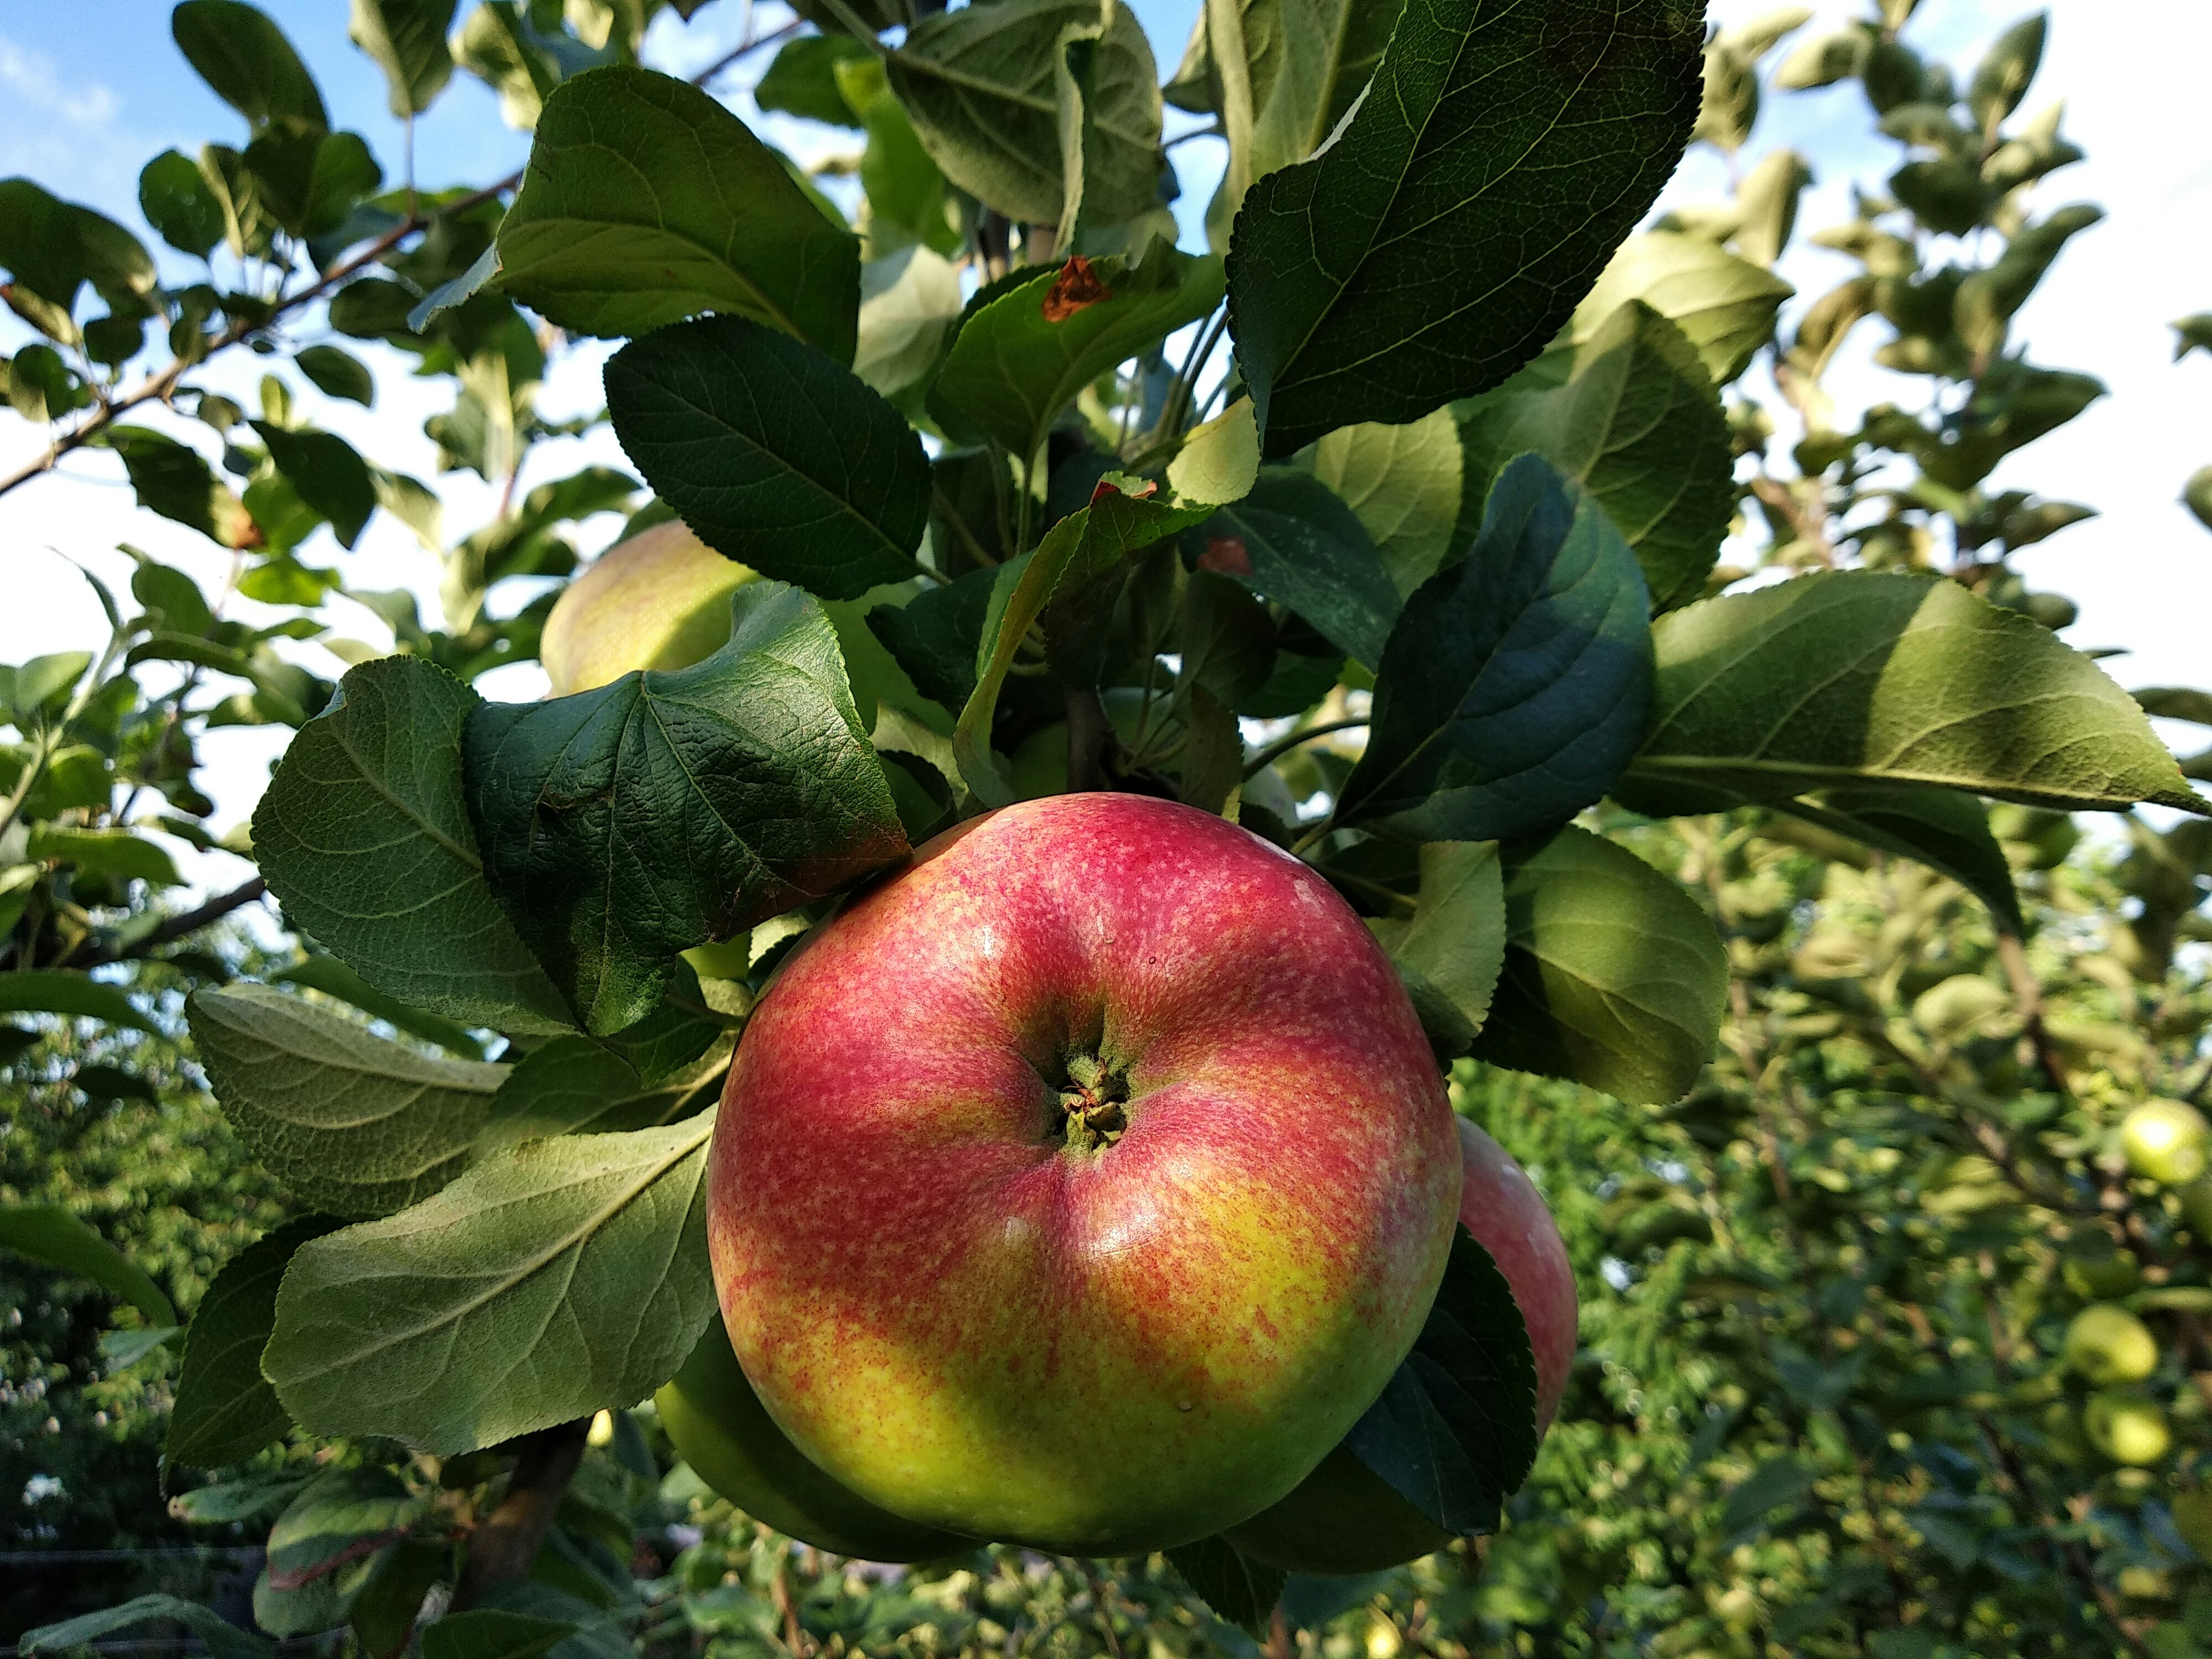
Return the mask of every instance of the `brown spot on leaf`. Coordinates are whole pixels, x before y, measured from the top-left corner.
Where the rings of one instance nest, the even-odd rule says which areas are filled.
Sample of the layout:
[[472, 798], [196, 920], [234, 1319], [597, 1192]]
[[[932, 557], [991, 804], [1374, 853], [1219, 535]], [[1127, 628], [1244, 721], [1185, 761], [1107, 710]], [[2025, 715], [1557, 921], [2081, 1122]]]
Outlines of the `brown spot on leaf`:
[[1197, 568], [1237, 577], [1249, 577], [1253, 571], [1247, 548], [1240, 537], [1218, 536], [1210, 539], [1206, 548], [1197, 562]]
[[1087, 258], [1079, 255], [1071, 258], [1048, 288], [1042, 302], [1042, 314], [1048, 323], [1061, 323], [1088, 307], [1113, 297]]

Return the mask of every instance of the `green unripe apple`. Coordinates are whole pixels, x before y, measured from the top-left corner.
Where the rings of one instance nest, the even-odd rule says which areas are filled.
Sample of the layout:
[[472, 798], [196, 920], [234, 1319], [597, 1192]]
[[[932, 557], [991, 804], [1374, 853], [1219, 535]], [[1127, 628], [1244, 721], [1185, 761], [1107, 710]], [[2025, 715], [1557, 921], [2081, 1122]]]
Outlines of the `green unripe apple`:
[[2135, 1173], [2168, 1186], [2180, 1186], [2193, 1182], [2204, 1173], [2212, 1128], [2197, 1109], [2183, 1102], [2154, 1098], [2131, 1110], [2121, 1124], [2120, 1139], [2129, 1166]]
[[731, 629], [730, 592], [756, 577], [756, 572], [707, 548], [680, 520], [653, 526], [605, 551], [564, 590], [546, 618], [539, 653], [556, 696], [597, 689], [634, 670], [682, 668], [701, 661], [728, 641]]
[[2164, 1458], [2171, 1446], [2171, 1431], [2160, 1407], [2136, 1389], [2112, 1387], [2093, 1395], [2083, 1410], [2083, 1430], [2099, 1451], [2115, 1462], [2142, 1467], [2155, 1463]]
[[2099, 1304], [2083, 1310], [2069, 1326], [2062, 1351], [2065, 1364], [2094, 1384], [2100, 1386], [2142, 1381], [2155, 1370], [2159, 1355], [2157, 1342], [2148, 1327], [2132, 1312], [2114, 1304]]
[[653, 1396], [657, 1412], [678, 1453], [711, 1488], [768, 1527], [832, 1553], [868, 1560], [908, 1562], [960, 1553], [974, 1547], [973, 1540], [896, 1516], [854, 1493], [809, 1461], [774, 1424], [739, 1367], [719, 1312], [683, 1369]]

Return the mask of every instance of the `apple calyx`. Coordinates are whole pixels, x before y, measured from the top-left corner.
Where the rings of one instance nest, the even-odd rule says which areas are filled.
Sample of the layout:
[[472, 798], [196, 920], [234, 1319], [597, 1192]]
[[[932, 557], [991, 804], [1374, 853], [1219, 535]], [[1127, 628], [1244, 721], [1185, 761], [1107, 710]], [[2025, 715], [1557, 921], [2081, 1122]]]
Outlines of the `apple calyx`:
[[1129, 1124], [1126, 1107], [1130, 1097], [1127, 1075], [1092, 1054], [1077, 1052], [1063, 1061], [1063, 1079], [1058, 1086], [1059, 1122], [1069, 1152], [1094, 1152], [1117, 1142]]

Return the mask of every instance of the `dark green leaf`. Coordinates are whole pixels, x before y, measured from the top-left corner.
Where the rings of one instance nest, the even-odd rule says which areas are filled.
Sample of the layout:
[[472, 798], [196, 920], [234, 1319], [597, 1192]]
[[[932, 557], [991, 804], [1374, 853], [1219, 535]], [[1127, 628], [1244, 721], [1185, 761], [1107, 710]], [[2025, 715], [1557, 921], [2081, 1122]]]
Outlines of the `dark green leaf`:
[[269, 1534], [267, 1566], [254, 1585], [255, 1621], [274, 1636], [295, 1637], [315, 1634], [343, 1621], [354, 1583], [340, 1587], [339, 1570], [363, 1554], [372, 1555], [393, 1542], [421, 1516], [425, 1505], [387, 1468], [335, 1467], [319, 1474], [280, 1515]]
[[1852, 787], [1832, 789], [1775, 804], [1780, 810], [1875, 848], [1916, 860], [1965, 886], [1984, 902], [2000, 927], [2018, 935], [2025, 927], [2009, 866], [1989, 826], [1986, 811], [1980, 800], [1963, 793], [1925, 788]]
[[423, 1659], [535, 1659], [574, 1632], [577, 1627], [568, 1622], [492, 1609], [477, 1609], [447, 1614], [422, 1630], [421, 1649]]
[[137, 1308], [155, 1328], [173, 1328], [179, 1322], [173, 1304], [150, 1277], [70, 1211], [58, 1204], [0, 1204], [0, 1248], [92, 1282]]
[[391, 112], [402, 120], [427, 110], [450, 78], [453, 64], [447, 39], [452, 25], [456, 0], [352, 0], [349, 34], [354, 42], [381, 67], [386, 78]]
[[13, 278], [9, 305], [51, 337], [74, 344], [77, 334], [70, 318], [81, 288], [91, 285], [115, 312], [139, 317], [147, 313], [157, 279], [150, 256], [131, 232], [94, 210], [55, 198], [28, 179], [0, 179], [0, 264]]
[[1504, 959], [1506, 928], [1501, 867], [1496, 842], [1431, 842], [1419, 849], [1419, 890], [1415, 909], [1410, 920], [1376, 919], [1368, 924], [1389, 951], [1435, 1048], [1443, 1055], [1463, 1054], [1486, 1019]]
[[184, 0], [172, 10], [171, 32], [184, 57], [218, 96], [245, 117], [257, 133], [281, 121], [319, 132], [329, 126], [325, 106], [312, 77], [277, 24], [261, 10], [240, 0]]
[[163, 152], [147, 163], [139, 176], [138, 199], [143, 214], [165, 241], [179, 251], [203, 258], [225, 235], [224, 208], [196, 162], [173, 149]]
[[1691, 1088], [1713, 1051], [1726, 994], [1727, 957], [1711, 921], [1674, 881], [1618, 846], [1571, 825], [1540, 845], [1505, 848], [1506, 956], [1489, 1016], [1473, 1048], [1474, 1057], [1492, 1064], [1577, 1081], [1630, 1103], [1660, 1103], [1679, 1098]]
[[610, 361], [605, 372], [610, 414], [624, 449], [657, 492], [709, 546], [771, 577], [796, 583], [826, 599], [854, 599], [876, 586], [911, 576], [930, 505], [930, 467], [919, 438], [891, 406], [823, 354], [755, 322], [726, 316], [678, 325], [630, 343]]
[[1104, 295], [1069, 312], [1058, 304], [1069, 278], [1066, 268], [1054, 266], [969, 310], [927, 394], [930, 412], [950, 431], [989, 437], [1019, 459], [1035, 455], [1053, 421], [1085, 386], [1171, 332], [1212, 313], [1224, 292], [1220, 260], [1184, 255], [1156, 240], [1138, 265], [1116, 256], [1091, 262]]
[[1401, 16], [1368, 94], [1322, 154], [1255, 183], [1238, 216], [1229, 258], [1231, 323], [1268, 455], [1286, 455], [1334, 428], [1363, 421], [1405, 422], [1500, 383], [1555, 334], [1671, 172], [1686, 140], [1700, 99], [1701, 30], [1692, 10], [1660, 0], [1476, 0], [1472, 5], [1411, 0]]
[[258, 1163], [316, 1206], [347, 1216], [382, 1214], [405, 1206], [445, 1186], [466, 1166], [507, 1067], [429, 1055], [377, 1034], [359, 1021], [264, 986], [242, 983], [196, 994], [188, 1004], [194, 1040], [220, 1103]]
[[366, 407], [374, 407], [376, 389], [371, 371], [357, 358], [335, 345], [321, 344], [301, 349], [294, 362], [312, 384], [328, 396], [351, 401]]
[[824, 34], [792, 40], [781, 47], [755, 89], [755, 102], [763, 111], [778, 111], [828, 125], [857, 129], [862, 125], [839, 88], [836, 70], [837, 64], [868, 61], [875, 56], [870, 45], [849, 36]]
[[243, 505], [196, 451], [173, 439], [147, 428], [120, 426], [109, 428], [105, 439], [122, 459], [141, 506], [193, 529], [226, 546], [236, 548], [252, 544], [255, 526]]
[[1274, 1608], [1280, 1599], [1286, 1575], [1280, 1570], [1244, 1556], [1223, 1538], [1209, 1537], [1165, 1552], [1168, 1560], [1218, 1618], [1261, 1639], [1267, 1638]]
[[256, 857], [293, 921], [383, 992], [468, 1024], [524, 1033], [565, 1030], [570, 1024], [560, 995], [524, 946], [485, 882], [464, 798], [460, 746], [465, 716], [481, 699], [447, 673], [419, 659], [395, 656], [362, 664], [348, 673], [326, 712], [303, 727], [278, 767], [252, 822]]
[[1491, 1256], [1462, 1224], [1457, 1225], [1443, 1281], [1414, 1347], [1344, 1443], [1361, 1462], [1442, 1529], [1462, 1536], [1498, 1529], [1503, 1501], [1524, 1481], [1537, 1450], [1534, 1361], [1526, 1327], [1510, 1287]]
[[2026, 616], [1994, 606], [1948, 580], [1867, 572], [1819, 573], [1744, 595], [1707, 601], [1660, 618], [1652, 633], [1659, 666], [1650, 730], [1629, 775], [1632, 787], [1719, 787], [1753, 799], [1772, 799], [1843, 784], [1936, 785], [2067, 810], [2116, 807], [2142, 800], [2202, 810], [2138, 706], [2096, 665]]
[[486, 851], [486, 872], [515, 923], [593, 1033], [617, 1031], [659, 1006], [676, 951], [730, 935], [836, 888], [898, 855], [907, 847], [883, 775], [856, 716], [834, 630], [815, 600], [780, 583], [758, 581], [732, 594], [732, 637], [716, 654], [690, 669], [626, 677], [599, 690], [532, 705], [483, 705], [470, 715], [465, 738], [471, 813]]
[[635, 336], [707, 311], [750, 318], [818, 347], [842, 364], [852, 360], [859, 296], [858, 241], [826, 219], [794, 183], [780, 158], [709, 95], [682, 81], [641, 69], [614, 66], [567, 81], [545, 102], [525, 182], [497, 233], [502, 288], [562, 326], [599, 336]]
[[2147, 714], [2154, 717], [2179, 720], [2212, 726], [2212, 691], [2178, 687], [2141, 688], [2130, 694]]
[[85, 1018], [151, 1032], [159, 1030], [131, 1001], [122, 987], [87, 978], [83, 974], [68, 970], [22, 969], [0, 975], [0, 1013], [40, 1012]]
[[1508, 458], [1527, 450], [1540, 453], [1595, 495], [1636, 553], [1656, 610], [1668, 610], [1698, 596], [1736, 508], [1733, 445], [1718, 397], [1693, 348], [1678, 327], [1639, 301], [1626, 305], [1579, 350], [1570, 381], [1550, 392], [1506, 395], [1477, 404], [1462, 425], [1468, 501], [1478, 499]]
[[2039, 69], [2045, 38], [2048, 14], [2038, 11], [2015, 22], [1995, 42], [1976, 68], [1967, 90], [1967, 102], [1978, 125], [1985, 133], [1993, 134], [2003, 119], [2016, 109]]
[[418, 301], [411, 290], [393, 281], [367, 276], [347, 284], [331, 299], [329, 315], [331, 328], [356, 338], [371, 338], [407, 331], [407, 315]]
[[1720, 1523], [1723, 1533], [1731, 1538], [1743, 1534], [1782, 1504], [1796, 1504], [1812, 1491], [1814, 1476], [1796, 1456], [1783, 1455], [1765, 1462], [1734, 1489], [1723, 1512]]
[[925, 589], [903, 607], [878, 605], [866, 612], [866, 624], [908, 674], [920, 691], [952, 714], [963, 708], [976, 685], [980, 644], [997, 577], [995, 568], [975, 569], [953, 583]]
[[382, 1553], [368, 1579], [353, 1595], [348, 1608], [348, 1623], [362, 1653], [374, 1659], [392, 1659], [407, 1647], [428, 1591], [452, 1570], [453, 1549], [447, 1542], [416, 1537], [404, 1540]]
[[290, 1220], [239, 1253], [218, 1273], [193, 1314], [163, 1453], [169, 1462], [210, 1469], [242, 1462], [284, 1433], [291, 1421], [259, 1370], [260, 1355], [272, 1329], [278, 1285], [293, 1255], [301, 1244], [336, 1229], [338, 1221], [313, 1215]]
[[1253, 588], [1301, 616], [1333, 644], [1371, 669], [1379, 665], [1401, 599], [1367, 531], [1352, 509], [1325, 485], [1309, 475], [1280, 467], [1264, 469], [1247, 496], [1223, 508], [1194, 533], [1206, 543], [1206, 568], [1247, 579]]
[[238, 1628], [206, 1607], [168, 1594], [149, 1594], [112, 1607], [29, 1631], [20, 1638], [19, 1651], [27, 1656], [42, 1653], [65, 1655], [119, 1632], [155, 1621], [182, 1623], [205, 1643], [212, 1659], [274, 1659], [275, 1648], [258, 1636]]
[[48, 823], [32, 825], [25, 849], [31, 860], [64, 861], [84, 870], [109, 875], [125, 881], [143, 881], [157, 889], [181, 885], [181, 878], [166, 849], [127, 830], [75, 829]]
[[1419, 840], [1504, 840], [1556, 825], [1602, 796], [1637, 750], [1650, 702], [1651, 665], [1647, 594], [1633, 556], [1601, 507], [1534, 456], [1510, 464], [1492, 490], [1480, 533], [1464, 560], [1441, 571], [1411, 598], [1390, 636], [1377, 676], [1370, 744], [1339, 795], [1340, 823], [1378, 823]]
[[378, 1019], [470, 1060], [483, 1059], [483, 1044], [465, 1029], [450, 1020], [410, 1006], [376, 989], [335, 957], [318, 953], [268, 974], [270, 981], [312, 989], [348, 1003]]
[[729, 1060], [728, 1044], [719, 1044], [704, 1057], [648, 1085], [623, 1056], [588, 1038], [566, 1036], [541, 1045], [516, 1065], [493, 1102], [484, 1140], [495, 1145], [563, 1134], [625, 1132], [675, 1121], [714, 1103]]
[[919, 21], [886, 61], [892, 87], [927, 149], [951, 182], [1018, 223], [1058, 225], [1066, 204], [1060, 88], [1070, 31], [1095, 37], [1083, 112], [1091, 132], [1085, 149], [1084, 210], [1103, 222], [1130, 217], [1151, 204], [1160, 167], [1161, 106], [1155, 64], [1140, 22], [1127, 6], [1102, 7], [1094, 0], [994, 0], [994, 3], [947, 10]]
[[710, 1115], [635, 1133], [558, 1137], [489, 1156], [443, 1192], [400, 1215], [347, 1229], [302, 1247], [286, 1276], [263, 1369], [296, 1419], [315, 1434], [383, 1434], [440, 1455], [467, 1450], [642, 1398], [678, 1370], [711, 1319], [714, 1301], [705, 1245], [705, 1164]]
[[288, 429], [258, 419], [250, 423], [269, 449], [270, 458], [309, 507], [328, 520], [341, 544], [350, 550], [377, 504], [377, 490], [366, 463], [348, 441], [329, 432]]

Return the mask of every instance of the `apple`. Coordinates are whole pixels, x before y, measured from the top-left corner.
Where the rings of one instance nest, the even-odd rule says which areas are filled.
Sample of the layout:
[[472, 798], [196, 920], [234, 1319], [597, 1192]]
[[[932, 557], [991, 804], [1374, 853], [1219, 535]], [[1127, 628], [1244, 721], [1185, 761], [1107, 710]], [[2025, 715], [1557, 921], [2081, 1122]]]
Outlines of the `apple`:
[[2172, 1439], [2165, 1413], [2155, 1402], [2132, 1388], [2107, 1388], [2092, 1395], [2083, 1409], [2083, 1427], [2088, 1439], [2100, 1452], [2115, 1462], [2137, 1466], [2153, 1465], [2166, 1457]]
[[[1486, 1132], [1463, 1119], [1457, 1121], [1465, 1174], [1458, 1218], [1498, 1262], [1528, 1327], [1536, 1370], [1535, 1417], [1539, 1437], [1548, 1429], [1563, 1395], [1577, 1346], [1578, 1303], [1570, 1259], [1550, 1212], [1525, 1170]], [[1242, 1553], [1289, 1571], [1345, 1575], [1376, 1571], [1443, 1548], [1452, 1538], [1341, 1444], [1292, 1493], [1267, 1510], [1228, 1530], [1225, 1536]]]
[[1412, 1346], [1443, 1275], [1460, 1196], [1462, 1163], [1443, 1083], [1399, 977], [1358, 917], [1311, 868], [1218, 817], [1148, 797], [1090, 793], [1020, 803], [957, 826], [808, 936], [758, 1003], [731, 1072], [711, 1147], [707, 1214], [713, 1273], [737, 1358], [770, 1416], [806, 1456], [873, 1504], [942, 1529], [1073, 1555], [1137, 1554], [1208, 1536], [1281, 1498], [1344, 1436]]
[[678, 1453], [708, 1486], [752, 1518], [777, 1531], [835, 1553], [869, 1560], [911, 1563], [972, 1549], [976, 1542], [891, 1515], [854, 1493], [806, 1459], [775, 1426], [746, 1381], [718, 1316], [681, 1370], [653, 1395], [658, 1415]]
[[2127, 1162], [2133, 1173], [2169, 1186], [2183, 1186], [2197, 1179], [2206, 1170], [2208, 1139], [2212, 1139], [2205, 1118], [2194, 1108], [2183, 1102], [2154, 1098], [2132, 1109], [2120, 1124], [2120, 1140]]
[[605, 551], [562, 592], [546, 619], [538, 651], [556, 696], [596, 689], [637, 669], [678, 669], [701, 661], [728, 641], [731, 627], [729, 593], [757, 574], [707, 547], [681, 521], [671, 520], [648, 528]]
[[2064, 1363], [2094, 1385], [2140, 1382], [2156, 1370], [2159, 1354], [2156, 1340], [2143, 1322], [2128, 1310], [2113, 1304], [2098, 1304], [2084, 1309], [2071, 1322], [2064, 1337], [2062, 1349]]

